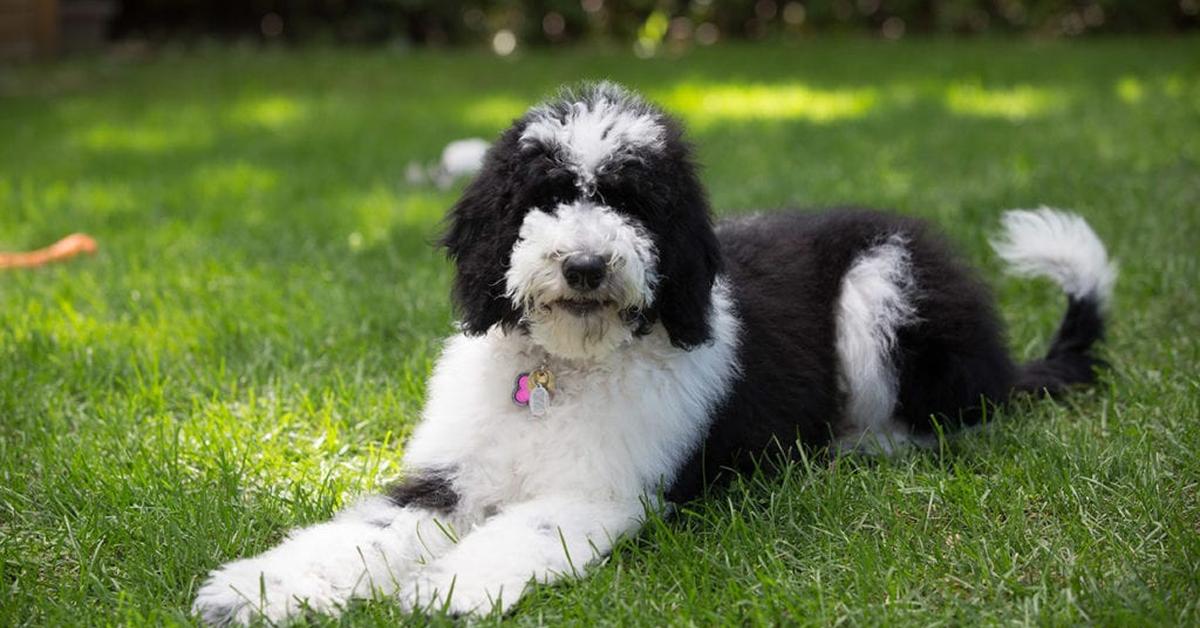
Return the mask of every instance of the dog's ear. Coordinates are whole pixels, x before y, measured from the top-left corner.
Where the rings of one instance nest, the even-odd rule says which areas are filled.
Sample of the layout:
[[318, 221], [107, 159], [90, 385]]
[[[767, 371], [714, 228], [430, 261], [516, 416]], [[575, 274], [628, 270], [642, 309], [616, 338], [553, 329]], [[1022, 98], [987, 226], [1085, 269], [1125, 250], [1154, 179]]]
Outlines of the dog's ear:
[[665, 217], [656, 220], [658, 260], [657, 271], [659, 279], [653, 310], [666, 329], [673, 345], [687, 349], [708, 342], [712, 335], [710, 323], [711, 295], [714, 282], [723, 265], [718, 241], [713, 228], [708, 201], [691, 156], [691, 148], [682, 138], [682, 128], [672, 119], [666, 118], [669, 139], [666, 150], [657, 166], [657, 181], [643, 186], [643, 195], [654, 195], [653, 204], [665, 208]]
[[699, 210], [679, 222], [669, 232], [660, 234], [658, 274], [660, 278], [655, 300], [655, 309], [674, 346], [686, 349], [708, 342], [712, 335], [710, 320], [712, 286], [721, 267], [719, 245], [706, 210]]
[[486, 156], [482, 169], [447, 215], [447, 226], [440, 243], [456, 266], [452, 295], [465, 334], [481, 335], [498, 322], [507, 328], [515, 326], [520, 320], [520, 312], [514, 308], [505, 294], [505, 277], [510, 261], [510, 253], [518, 236], [521, 218], [514, 208], [513, 177], [509, 174], [510, 165], [503, 156], [507, 138], [503, 138]]

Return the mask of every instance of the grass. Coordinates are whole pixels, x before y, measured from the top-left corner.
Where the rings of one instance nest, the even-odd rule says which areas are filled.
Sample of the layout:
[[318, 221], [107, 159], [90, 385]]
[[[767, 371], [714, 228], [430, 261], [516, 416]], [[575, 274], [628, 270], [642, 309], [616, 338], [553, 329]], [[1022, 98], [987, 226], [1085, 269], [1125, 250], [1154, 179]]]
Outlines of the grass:
[[[1043, 349], [1062, 310], [1061, 299], [1049, 285], [1005, 278], [984, 242], [1003, 208], [1051, 203], [1086, 214], [1122, 266], [1108, 352], [1113, 368], [1099, 386], [1060, 403], [1024, 402], [981, 431], [947, 440], [938, 453], [791, 465], [781, 477], [750, 477], [647, 528], [585, 581], [537, 590], [503, 622], [535, 623], [1182, 624], [1200, 623], [1200, 317], [1196, 247], [1200, 239], [1200, 66], [1195, 40], [1123, 39], [1064, 44], [997, 41], [822, 41], [698, 50], [676, 59], [638, 60], [625, 53], [577, 50], [499, 59], [480, 52], [199, 50], [136, 61], [105, 59], [2, 70], [0, 86], [0, 250], [35, 248], [77, 229], [93, 233], [102, 245], [97, 257], [41, 270], [0, 274], [0, 625], [187, 623], [191, 596], [206, 571], [228, 559], [268, 548], [290, 527], [327, 518], [347, 499], [396, 477], [402, 448], [422, 403], [424, 380], [453, 319], [446, 298], [450, 268], [429, 244], [454, 193], [404, 183], [407, 162], [434, 160], [447, 140], [474, 135], [492, 136], [527, 105], [564, 82], [607, 76], [642, 89], [684, 118], [692, 130], [713, 202], [720, 212], [850, 202], [891, 207], [939, 221], [996, 286], [1016, 354], [1030, 358]], [[406, 619], [385, 601], [355, 605], [341, 622], [382, 626]]]

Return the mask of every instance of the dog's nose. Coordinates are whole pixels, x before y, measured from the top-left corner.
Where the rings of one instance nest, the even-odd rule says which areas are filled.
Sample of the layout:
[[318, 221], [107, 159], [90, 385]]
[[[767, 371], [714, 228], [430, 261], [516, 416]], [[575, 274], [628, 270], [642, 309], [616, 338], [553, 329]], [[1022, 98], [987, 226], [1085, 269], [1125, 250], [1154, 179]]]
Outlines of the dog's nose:
[[567, 257], [562, 264], [562, 272], [569, 286], [574, 289], [581, 291], [590, 291], [599, 287], [605, 278], [607, 268], [607, 264], [604, 258], [598, 255], [590, 254], [577, 254]]

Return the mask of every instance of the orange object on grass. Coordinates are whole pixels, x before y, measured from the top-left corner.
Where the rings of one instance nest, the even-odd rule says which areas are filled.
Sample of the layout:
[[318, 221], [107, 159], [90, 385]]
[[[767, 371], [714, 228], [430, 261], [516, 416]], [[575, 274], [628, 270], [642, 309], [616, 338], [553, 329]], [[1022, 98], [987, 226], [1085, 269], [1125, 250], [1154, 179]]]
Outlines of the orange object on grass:
[[15, 268], [30, 268], [68, 259], [83, 253], [91, 254], [97, 250], [97, 244], [93, 238], [85, 234], [76, 233], [70, 235], [47, 247], [31, 252], [9, 253], [0, 253], [0, 269]]

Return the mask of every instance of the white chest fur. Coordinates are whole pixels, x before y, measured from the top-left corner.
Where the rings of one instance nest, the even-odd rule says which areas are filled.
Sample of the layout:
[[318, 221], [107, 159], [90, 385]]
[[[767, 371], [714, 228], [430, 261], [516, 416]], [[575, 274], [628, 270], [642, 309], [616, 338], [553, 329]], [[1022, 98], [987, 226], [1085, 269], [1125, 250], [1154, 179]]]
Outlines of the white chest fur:
[[547, 366], [555, 373], [556, 389], [546, 416], [537, 417], [511, 400], [516, 376], [539, 366], [546, 356], [522, 334], [495, 330], [481, 337], [456, 336], [449, 339], [432, 375], [424, 417], [406, 451], [407, 467], [453, 469], [468, 509], [556, 493], [628, 498], [666, 486], [708, 429], [712, 407], [725, 396], [737, 377], [736, 353], [738, 322], [725, 289], [719, 283], [714, 289], [713, 314], [714, 342], [688, 351], [673, 347], [660, 327], [600, 360], [573, 363], [550, 358]]

